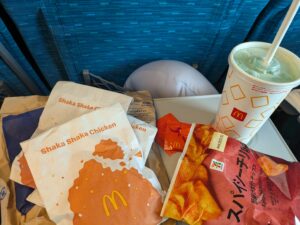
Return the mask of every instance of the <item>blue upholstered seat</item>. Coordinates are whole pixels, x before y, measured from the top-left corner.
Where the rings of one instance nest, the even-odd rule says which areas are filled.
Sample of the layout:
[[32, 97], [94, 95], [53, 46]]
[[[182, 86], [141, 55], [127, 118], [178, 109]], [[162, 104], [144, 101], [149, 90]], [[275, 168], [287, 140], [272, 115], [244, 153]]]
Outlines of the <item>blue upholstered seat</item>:
[[[57, 80], [70, 80], [82, 82], [81, 71], [86, 68], [94, 73], [122, 85], [130, 73], [140, 66], [151, 61], [161, 59], [175, 59], [191, 64], [198, 64], [198, 70], [202, 73], [214, 84], [226, 73], [228, 53], [236, 45], [247, 40], [260, 40], [271, 41], [290, 3], [290, 0], [229, 0], [208, 1], [190, 0], [159, 0], [155, 1], [147, 0], [140, 1], [108, 0], [103, 1], [93, 0], [33, 0], [29, 1], [9, 0], [1, 0], [2, 4], [10, 16], [14, 20], [33, 56], [49, 83], [53, 86]], [[300, 55], [300, 14], [296, 20], [282, 45]]]

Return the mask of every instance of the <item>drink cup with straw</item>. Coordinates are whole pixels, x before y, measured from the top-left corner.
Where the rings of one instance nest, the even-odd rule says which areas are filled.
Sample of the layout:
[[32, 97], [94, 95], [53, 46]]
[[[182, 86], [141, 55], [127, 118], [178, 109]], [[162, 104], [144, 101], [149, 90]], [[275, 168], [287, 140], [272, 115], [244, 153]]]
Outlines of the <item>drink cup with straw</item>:
[[294, 0], [291, 5], [285, 18], [272, 44], [261, 42], [249, 42], [238, 45], [232, 50], [229, 56], [229, 67], [218, 111], [213, 124], [215, 129], [241, 141], [247, 144], [277, 107], [294, 87], [300, 85], [300, 59], [290, 51], [279, 46], [298, 9], [300, 4], [300, 0]]

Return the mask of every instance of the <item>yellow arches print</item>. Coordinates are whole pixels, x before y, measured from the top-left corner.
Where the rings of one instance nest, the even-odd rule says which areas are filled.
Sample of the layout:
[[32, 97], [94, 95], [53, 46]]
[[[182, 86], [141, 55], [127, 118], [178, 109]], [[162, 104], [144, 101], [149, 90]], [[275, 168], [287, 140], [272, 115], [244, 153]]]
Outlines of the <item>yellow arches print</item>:
[[118, 207], [115, 197], [117, 195], [121, 201], [124, 206], [127, 207], [128, 205], [125, 199], [121, 193], [115, 190], [113, 190], [111, 195], [104, 195], [102, 199], [102, 202], [104, 210], [106, 216], [109, 217], [110, 215], [110, 213], [108, 209], [107, 202], [106, 200], [108, 199], [111, 203], [114, 209], [117, 210], [118, 208]]

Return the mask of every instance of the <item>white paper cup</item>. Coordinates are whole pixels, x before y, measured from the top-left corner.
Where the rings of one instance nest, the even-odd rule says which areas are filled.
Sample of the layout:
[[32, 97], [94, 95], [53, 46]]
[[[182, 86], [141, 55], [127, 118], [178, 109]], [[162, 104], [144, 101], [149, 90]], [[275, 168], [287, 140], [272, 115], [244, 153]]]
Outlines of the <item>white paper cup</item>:
[[229, 67], [218, 111], [213, 124], [214, 128], [219, 131], [242, 142], [247, 144], [273, 112], [293, 88], [300, 85], [300, 59], [293, 53], [285, 49], [280, 47], [277, 51], [276, 55], [286, 59], [295, 65], [299, 71], [298, 78], [292, 82], [280, 83], [265, 81], [252, 76], [242, 70], [236, 63], [233, 56], [238, 50], [255, 47], [264, 48], [268, 48], [272, 44], [261, 42], [248, 42], [236, 46], [231, 52], [229, 56]]

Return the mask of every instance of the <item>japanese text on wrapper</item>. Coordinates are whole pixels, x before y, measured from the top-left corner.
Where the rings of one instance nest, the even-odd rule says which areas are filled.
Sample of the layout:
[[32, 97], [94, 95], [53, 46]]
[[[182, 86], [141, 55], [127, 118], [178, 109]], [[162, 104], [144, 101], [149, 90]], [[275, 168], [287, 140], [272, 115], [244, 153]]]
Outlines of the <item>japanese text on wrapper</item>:
[[239, 224], [240, 220], [240, 214], [243, 213], [244, 206], [240, 203], [241, 199], [245, 198], [244, 192], [248, 192], [245, 184], [243, 180], [243, 174], [244, 170], [248, 170], [247, 162], [250, 158], [249, 154], [250, 152], [246, 145], [242, 144], [241, 148], [240, 149], [236, 160], [236, 164], [239, 168], [237, 172], [238, 172], [232, 182], [235, 187], [236, 191], [232, 191], [233, 199], [232, 201], [233, 205], [229, 210], [228, 213], [227, 218], [229, 221], [233, 217]]

